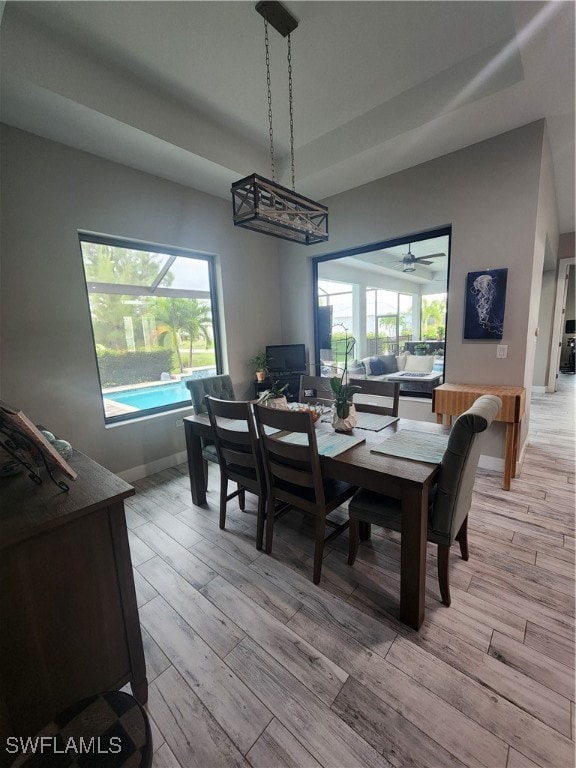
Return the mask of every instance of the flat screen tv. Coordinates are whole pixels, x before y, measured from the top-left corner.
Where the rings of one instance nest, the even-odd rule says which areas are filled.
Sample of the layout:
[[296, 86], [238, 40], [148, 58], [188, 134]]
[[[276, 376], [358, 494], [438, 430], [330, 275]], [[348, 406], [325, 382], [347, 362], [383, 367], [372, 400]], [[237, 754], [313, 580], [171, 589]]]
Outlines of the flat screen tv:
[[293, 372], [306, 372], [305, 344], [288, 344], [286, 345], [274, 345], [266, 346], [266, 353], [269, 359], [268, 369], [270, 373]]
[[576, 333], [576, 321], [574, 320], [566, 320], [565, 325], [565, 333], [568, 334], [572, 334]]

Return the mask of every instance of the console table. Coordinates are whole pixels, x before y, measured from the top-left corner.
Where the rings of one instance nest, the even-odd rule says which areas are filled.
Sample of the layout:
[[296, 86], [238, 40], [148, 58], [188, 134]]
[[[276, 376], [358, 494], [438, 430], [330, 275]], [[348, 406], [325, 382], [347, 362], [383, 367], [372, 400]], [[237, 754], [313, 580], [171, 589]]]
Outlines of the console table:
[[515, 476], [518, 457], [519, 426], [525, 414], [526, 391], [524, 387], [512, 386], [482, 385], [452, 384], [446, 383], [436, 387], [433, 391], [432, 409], [437, 415], [437, 423], [443, 423], [445, 415], [449, 417], [450, 425], [453, 418], [468, 409], [479, 396], [486, 394], [497, 395], [502, 401], [502, 407], [494, 420], [506, 423], [505, 465], [502, 489], [510, 490], [511, 478]]
[[0, 479], [0, 650], [0, 736], [32, 736], [64, 708], [90, 695], [130, 683], [135, 697], [143, 704], [147, 699], [147, 682], [142, 642], [124, 510], [124, 499], [134, 494], [132, 486], [76, 450], [69, 462], [79, 475], [67, 492], [62, 491], [42, 472], [44, 483], [35, 485], [25, 473]]

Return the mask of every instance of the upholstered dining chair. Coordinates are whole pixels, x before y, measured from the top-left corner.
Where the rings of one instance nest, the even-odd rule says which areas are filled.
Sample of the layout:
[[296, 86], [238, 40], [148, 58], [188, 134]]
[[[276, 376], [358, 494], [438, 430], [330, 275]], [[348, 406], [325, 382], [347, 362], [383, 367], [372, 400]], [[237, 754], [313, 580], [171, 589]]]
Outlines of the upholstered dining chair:
[[[205, 402], [214, 435], [214, 442], [219, 462], [221, 482], [220, 493], [220, 507], [219, 528], [225, 529], [227, 502], [243, 494], [246, 489], [258, 497], [257, 530], [257, 548], [262, 550], [266, 500], [266, 488], [261, 453], [257, 438], [251, 402], [247, 401], [234, 401], [217, 399], [206, 395]], [[228, 494], [228, 481], [237, 483], [237, 490]]]
[[331, 405], [335, 396], [331, 388], [330, 382], [330, 378], [317, 376], [301, 375], [300, 379], [299, 396], [299, 403], [305, 403], [327, 405]]
[[[462, 559], [468, 560], [467, 524], [468, 514], [471, 504], [473, 486], [480, 453], [479, 434], [487, 430], [501, 407], [501, 399], [492, 395], [485, 395], [478, 398], [471, 407], [457, 418], [452, 427], [441, 463], [437, 483], [432, 490], [430, 496], [427, 538], [438, 545], [438, 576], [442, 602], [448, 607], [451, 601], [449, 585], [449, 550], [454, 541], [459, 542]], [[371, 523], [397, 531], [401, 530], [401, 500], [361, 488], [349, 502], [350, 532], [348, 564], [353, 566], [359, 547], [360, 523], [368, 524], [364, 538], [368, 537]]]
[[[400, 382], [378, 381], [351, 378], [349, 384], [359, 387], [359, 391], [355, 392], [354, 403], [357, 412], [366, 412], [392, 416], [398, 416], [399, 404]], [[369, 395], [387, 399], [385, 404], [379, 400], [375, 402], [357, 402], [356, 395]]]
[[[207, 412], [205, 401], [206, 395], [220, 399], [236, 400], [230, 376], [225, 374], [208, 377], [186, 380], [186, 386], [189, 390], [195, 415]], [[202, 454], [204, 465], [204, 473], [206, 488], [208, 483], [208, 462], [219, 463], [214, 442], [202, 438]], [[244, 499], [241, 495], [238, 500], [243, 510]]]
[[[341, 524], [328, 519], [328, 515], [351, 497], [358, 488], [345, 482], [323, 478], [317, 446], [315, 429], [311, 414], [305, 411], [280, 410], [254, 404], [258, 436], [263, 456], [267, 490], [266, 535], [265, 552], [270, 553], [272, 549], [275, 513], [277, 507], [283, 512], [292, 507], [308, 512], [315, 518], [315, 538], [313, 582], [318, 585], [321, 575], [322, 561], [325, 543], [339, 534], [348, 527], [348, 520]], [[335, 529], [326, 537], [325, 530], [327, 525]]]

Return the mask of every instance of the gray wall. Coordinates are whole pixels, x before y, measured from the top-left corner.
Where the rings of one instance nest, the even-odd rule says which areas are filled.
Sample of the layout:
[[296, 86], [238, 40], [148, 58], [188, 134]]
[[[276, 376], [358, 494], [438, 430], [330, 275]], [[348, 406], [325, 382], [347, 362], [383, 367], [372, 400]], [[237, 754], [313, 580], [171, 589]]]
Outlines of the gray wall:
[[[282, 272], [284, 332], [305, 337], [312, 348], [311, 256], [318, 255], [451, 224], [452, 234], [446, 361], [446, 380], [450, 382], [532, 386], [534, 351], [526, 352], [529, 332], [533, 335], [537, 322], [545, 238], [548, 234], [553, 251], [558, 247], [555, 201], [550, 190], [550, 165], [542, 150], [546, 143], [544, 122], [539, 121], [326, 200], [330, 214], [330, 241], [306, 250], [283, 244]], [[462, 337], [464, 314], [464, 286], [468, 271], [508, 267], [508, 282], [503, 343], [508, 345], [508, 359], [496, 359], [496, 342], [465, 341]], [[503, 456], [504, 441], [502, 425], [496, 425], [485, 450], [498, 458]]]
[[[310, 256], [452, 224], [453, 230], [447, 338], [447, 381], [468, 383], [531, 384], [534, 370], [534, 330], [537, 324], [545, 240], [556, 253], [555, 201], [550, 192], [551, 167], [547, 153], [544, 123], [540, 121], [326, 200], [330, 208], [330, 242], [305, 249], [232, 228], [228, 202], [4, 126], [1, 150], [2, 176], [0, 397], [22, 408], [35, 422], [42, 422], [114, 471], [158, 469], [184, 453], [184, 438], [173, 414], [109, 429], [104, 426], [77, 233], [79, 229], [218, 253], [222, 319], [228, 366], [240, 396], [248, 394], [251, 376], [246, 360], [266, 344], [304, 340], [311, 350], [313, 323]], [[508, 359], [496, 361], [496, 342], [469, 342], [462, 339], [466, 272], [508, 266], [508, 286], [503, 343], [509, 345]], [[498, 459], [503, 456], [503, 429], [497, 424], [483, 452]], [[432, 417], [428, 404], [418, 418]]]
[[[278, 241], [233, 228], [229, 202], [192, 190], [3, 125], [1, 143], [1, 307], [0, 398], [22, 409], [36, 423], [40, 422], [116, 473], [145, 465], [153, 470], [170, 464], [174, 454], [182, 456], [185, 449], [183, 429], [177, 427], [175, 413], [105, 429], [78, 236], [78, 229], [216, 253], [220, 286], [220, 310], [227, 365], [240, 397], [248, 393], [252, 373], [246, 361], [267, 344], [281, 342]], [[129, 477], [144, 473], [139, 468]]]

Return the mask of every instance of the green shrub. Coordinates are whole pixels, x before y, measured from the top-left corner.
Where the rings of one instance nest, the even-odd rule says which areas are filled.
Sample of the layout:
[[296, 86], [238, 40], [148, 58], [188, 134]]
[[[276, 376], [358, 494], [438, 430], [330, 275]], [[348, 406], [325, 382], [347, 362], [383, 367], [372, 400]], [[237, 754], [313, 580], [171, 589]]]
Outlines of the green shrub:
[[161, 372], [170, 372], [173, 366], [172, 359], [172, 350], [157, 350], [153, 351], [139, 350], [133, 352], [106, 350], [97, 354], [101, 383], [101, 387], [110, 387], [134, 384], [160, 380]]

